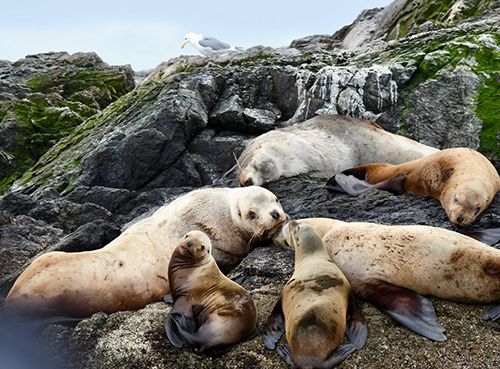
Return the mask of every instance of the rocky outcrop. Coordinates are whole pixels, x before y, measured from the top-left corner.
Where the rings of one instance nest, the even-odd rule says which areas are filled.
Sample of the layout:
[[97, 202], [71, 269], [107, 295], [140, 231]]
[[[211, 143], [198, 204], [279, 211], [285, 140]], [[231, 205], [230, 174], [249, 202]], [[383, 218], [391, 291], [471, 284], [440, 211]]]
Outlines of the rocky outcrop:
[[133, 72], [130, 66], [110, 67], [96, 53], [77, 53], [70, 55], [64, 52], [44, 54], [32, 55], [13, 63], [6, 61], [0, 61], [0, 193], [5, 190], [40, 158], [55, 143], [72, 132], [76, 127], [120, 97], [134, 88]]
[[[268, 130], [300, 122], [318, 114], [342, 114], [374, 120], [384, 128], [439, 148], [466, 146], [480, 150], [500, 169], [499, 111], [500, 51], [498, 1], [412, 2], [398, 0], [386, 8], [368, 11], [334, 36], [311, 36], [282, 49], [256, 47], [233, 56], [210, 61], [201, 57], [175, 58], [158, 66], [131, 91], [130, 68], [123, 67], [115, 74], [96, 55], [41, 54], [16, 63], [0, 62], [0, 71], [29, 71], [35, 61], [44, 68], [0, 78], [0, 148], [0, 162], [18, 161], [27, 167], [15, 176], [1, 174], [0, 180], [9, 183], [18, 178], [0, 200], [0, 299], [4, 298], [18, 275], [40, 253], [56, 250], [72, 252], [100, 248], [116, 237], [123, 226], [186, 192], [204, 186], [235, 186], [234, 173], [230, 170], [249, 139]], [[241, 344], [222, 358], [198, 357], [191, 348], [175, 349], [165, 337], [163, 323], [171, 305], [158, 302], [136, 312], [99, 313], [73, 327], [53, 325], [45, 330], [40, 341], [55, 361], [65, 368], [191, 368], [215, 367], [238, 368], [286, 367], [276, 353], [265, 349], [260, 337]], [[441, 344], [429, 341], [401, 327], [367, 303], [361, 304], [371, 329], [366, 347], [348, 358], [342, 367], [426, 367], [498, 366], [497, 348], [500, 338], [492, 325], [479, 319], [487, 307], [472, 306], [432, 299], [440, 322], [446, 327], [449, 340]], [[366, 193], [358, 198], [327, 199], [323, 181], [301, 177], [281, 180], [268, 186], [279, 197], [290, 218], [325, 216], [350, 221], [367, 221], [388, 224], [424, 224], [453, 229], [438, 201], [430, 198], [393, 195], [381, 192]], [[230, 276], [243, 282], [256, 301], [259, 311], [258, 334], [293, 268], [293, 253], [270, 246], [254, 250]], [[36, 98], [47, 102], [32, 119], [46, 122], [55, 110], [58, 118], [77, 114], [82, 118], [63, 134], [37, 162], [25, 162], [20, 152], [5, 149], [15, 144], [16, 125], [4, 124], [11, 114], [7, 108]], [[498, 195], [472, 228], [500, 227]], [[74, 73], [60, 73], [60, 63], [78, 72], [101, 70], [108, 84], [89, 77], [86, 90]], [[58, 76], [53, 83], [44, 83], [45, 74]], [[354, 34], [363, 29], [376, 31], [356, 38]], [[77, 109], [84, 107], [93, 113], [87, 117]], [[363, 47], [346, 47], [358, 43], [364, 39]], [[474, 14], [457, 10], [474, 8]], [[129, 87], [116, 87], [116, 80]]]

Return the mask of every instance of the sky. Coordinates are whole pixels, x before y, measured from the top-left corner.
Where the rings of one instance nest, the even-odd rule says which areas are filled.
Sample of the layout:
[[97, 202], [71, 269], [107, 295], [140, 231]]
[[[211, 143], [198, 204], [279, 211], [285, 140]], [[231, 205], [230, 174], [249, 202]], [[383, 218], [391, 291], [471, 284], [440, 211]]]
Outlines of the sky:
[[287, 46], [295, 39], [317, 34], [332, 34], [344, 26], [352, 23], [362, 10], [387, 6], [392, 0], [316, 0], [298, 1], [294, 0], [275, 2], [271, 0], [230, 1], [226, 0], [143, 0], [139, 1], [121, 0], [45, 0], [10, 0], [1, 5], [0, 40], [0, 60], [16, 61], [28, 55], [53, 51], [65, 51], [71, 54], [77, 52], [95, 52], [109, 65], [121, 65], [130, 64], [135, 71], [152, 69], [162, 62], [181, 55], [200, 55], [189, 43], [181, 50], [184, 37], [188, 32], [201, 33], [244, 48], [260, 45], [274, 47]]

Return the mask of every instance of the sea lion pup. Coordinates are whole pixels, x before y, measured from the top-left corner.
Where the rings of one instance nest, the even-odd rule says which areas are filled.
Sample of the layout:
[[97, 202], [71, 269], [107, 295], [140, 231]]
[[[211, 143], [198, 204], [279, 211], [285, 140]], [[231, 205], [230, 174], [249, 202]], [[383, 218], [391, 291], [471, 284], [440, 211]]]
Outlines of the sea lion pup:
[[[298, 220], [299, 224], [311, 224], [321, 237], [334, 263], [343, 271], [350, 283], [357, 297], [367, 300], [397, 321], [414, 331], [432, 340], [445, 341], [444, 329], [438, 322], [431, 302], [421, 295], [428, 295], [455, 301], [469, 303], [493, 303], [500, 302], [500, 251], [484, 244], [468, 236], [440, 228], [427, 226], [390, 226], [368, 223], [348, 223], [328, 218], [310, 218]], [[274, 243], [285, 248], [294, 249], [290, 242], [292, 237], [290, 228], [287, 224], [275, 237]], [[493, 307], [485, 314], [483, 318], [497, 320], [500, 316], [500, 304]]]
[[[367, 325], [347, 279], [341, 271], [331, 260], [320, 236], [311, 226], [291, 221], [287, 226], [290, 231], [290, 245], [295, 251], [295, 268], [294, 273], [283, 289], [281, 296], [266, 323], [262, 335], [266, 348], [272, 349], [285, 331], [288, 344], [283, 350], [277, 349], [278, 353], [291, 368], [331, 368], [343, 361], [352, 351], [363, 348], [367, 338]], [[345, 332], [352, 343], [339, 346]]]
[[202, 189], [190, 192], [158, 210], [151, 216], [132, 225], [118, 237], [103, 248], [95, 251], [71, 253], [53, 252], [40, 256], [20, 275], [8, 295], [4, 307], [6, 314], [31, 317], [63, 316], [68, 317], [86, 317], [100, 310], [109, 313], [121, 310], [137, 310], [152, 302], [161, 301], [163, 296], [170, 292], [167, 270], [171, 255], [181, 237], [191, 230], [199, 230], [205, 232], [211, 240], [213, 256], [223, 272], [227, 272], [239, 263], [253, 247], [270, 241], [272, 235], [280, 230], [286, 221], [286, 216], [277, 198], [272, 192], [260, 187], [243, 188], [222, 188]]
[[260, 185], [277, 180], [282, 177], [288, 177], [304, 174], [322, 178], [327, 178], [345, 169], [360, 165], [380, 162], [398, 164], [419, 158], [438, 151], [437, 149], [424, 145], [410, 139], [385, 131], [376, 123], [366, 120], [337, 115], [320, 115], [296, 125], [270, 131], [252, 140], [237, 160], [238, 170], [238, 186]]
[[210, 252], [211, 248], [211, 241], [202, 231], [192, 231], [182, 238], [172, 255], [168, 268], [168, 276], [174, 304], [166, 319], [165, 325], [167, 337], [174, 346], [180, 348], [186, 343], [199, 348], [198, 354], [219, 355], [227, 352], [235, 345], [249, 336], [255, 329], [257, 321], [257, 310], [253, 300], [250, 295], [245, 289], [222, 274]]
[[346, 170], [329, 179], [326, 188], [330, 193], [344, 192], [352, 196], [356, 196], [371, 189], [379, 189], [386, 190], [399, 194], [404, 193], [412, 195], [428, 195], [440, 201], [452, 223], [459, 226], [468, 226], [489, 206], [495, 195], [500, 189], [500, 178], [495, 168], [488, 159], [478, 152], [468, 148], [453, 148], [440, 151], [423, 158], [398, 165], [393, 165], [381, 163], [360, 166]]

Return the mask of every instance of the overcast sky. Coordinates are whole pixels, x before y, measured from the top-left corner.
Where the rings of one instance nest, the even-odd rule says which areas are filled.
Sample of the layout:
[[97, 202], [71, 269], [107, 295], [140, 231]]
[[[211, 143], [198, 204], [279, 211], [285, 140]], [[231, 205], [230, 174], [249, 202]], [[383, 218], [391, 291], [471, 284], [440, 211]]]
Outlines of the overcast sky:
[[15, 61], [27, 55], [50, 51], [85, 52], [94, 51], [108, 64], [117, 65], [130, 64], [134, 70], [150, 69], [171, 58], [181, 55], [195, 55], [199, 53], [189, 43], [184, 49], [180, 48], [186, 32], [202, 33], [245, 48], [260, 45], [275, 47], [287, 46], [295, 39], [315, 34], [332, 34], [344, 26], [352, 23], [363, 9], [388, 6], [393, 0], [334, 0], [284, 1], [276, 2], [261, 0], [238, 1], [220, 0], [189, 1], [185, 0], [144, 0], [140, 1], [120, 0], [81, 0], [77, 2], [70, 0], [27, 0], [10, 0], [2, 3], [0, 10], [1, 15], [0, 30], [0, 59]]

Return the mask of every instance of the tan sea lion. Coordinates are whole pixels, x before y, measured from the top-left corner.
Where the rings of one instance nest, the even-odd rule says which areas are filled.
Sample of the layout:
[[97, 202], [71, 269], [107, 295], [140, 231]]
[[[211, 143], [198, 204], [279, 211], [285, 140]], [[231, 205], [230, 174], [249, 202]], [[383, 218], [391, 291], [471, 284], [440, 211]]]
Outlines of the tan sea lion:
[[[440, 341], [446, 340], [444, 329], [438, 322], [431, 302], [421, 295], [428, 295], [450, 300], [469, 303], [500, 303], [500, 251], [468, 236], [440, 228], [427, 226], [390, 226], [367, 223], [348, 223], [328, 218], [309, 218], [298, 220], [298, 223], [311, 225], [321, 237], [333, 261], [342, 271], [349, 281], [357, 297], [367, 300], [399, 322], [414, 331], [430, 339]], [[286, 225], [274, 240], [275, 244], [293, 250], [290, 240], [294, 238], [290, 226]], [[500, 317], [500, 305], [496, 305], [485, 314], [484, 318], [496, 320]]]
[[[282, 293], [263, 329], [262, 337], [267, 348], [274, 349], [277, 342], [285, 331], [288, 344], [281, 350], [277, 350], [279, 354], [291, 368], [331, 368], [341, 362], [352, 352], [363, 347], [367, 338], [367, 325], [347, 279], [341, 271], [332, 261], [320, 236], [311, 226], [292, 221], [287, 226], [290, 232], [289, 244], [295, 251], [295, 268], [292, 276], [283, 289]], [[352, 343], [340, 346], [345, 332]]]
[[281, 229], [286, 220], [282, 207], [273, 193], [261, 187], [244, 188], [217, 188], [192, 191], [158, 210], [151, 216], [132, 225], [117, 238], [103, 248], [95, 251], [73, 253], [53, 252], [40, 256], [20, 275], [8, 295], [4, 307], [6, 313], [21, 316], [44, 317], [54, 316], [85, 317], [99, 311], [110, 313], [120, 310], [132, 310], [142, 308], [149, 303], [161, 300], [170, 290], [167, 273], [170, 257], [180, 238], [190, 230], [204, 231], [212, 241], [213, 255], [222, 270], [227, 272], [240, 262], [254, 246], [270, 241], [270, 237]]
[[253, 139], [237, 160], [238, 166], [238, 186], [260, 185], [277, 180], [282, 177], [289, 177], [301, 174], [306, 174], [317, 177], [327, 178], [348, 168], [371, 163], [384, 162], [394, 164], [398, 164], [426, 156], [439, 150], [419, 143], [408, 138], [387, 132], [374, 122], [366, 120], [337, 115], [320, 115], [296, 125], [274, 130], [266, 133]]
[[211, 241], [202, 231], [192, 231], [182, 238], [172, 255], [168, 268], [168, 276], [174, 304], [166, 319], [165, 327], [168, 339], [176, 347], [181, 348], [186, 343], [199, 348], [198, 354], [220, 355], [229, 351], [234, 345], [248, 337], [255, 329], [257, 321], [257, 310], [253, 300], [250, 295], [245, 289], [222, 274], [210, 252], [211, 248]]
[[412, 195], [426, 195], [438, 199], [441, 203], [452, 223], [461, 226], [468, 226], [487, 208], [500, 188], [500, 178], [495, 168], [488, 159], [478, 152], [468, 148], [453, 148], [440, 151], [420, 159], [397, 165], [381, 163], [360, 166], [343, 171], [330, 179], [326, 187], [331, 193], [344, 192], [352, 196], [356, 196], [371, 189], [380, 189], [398, 193], [404, 193]]

